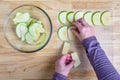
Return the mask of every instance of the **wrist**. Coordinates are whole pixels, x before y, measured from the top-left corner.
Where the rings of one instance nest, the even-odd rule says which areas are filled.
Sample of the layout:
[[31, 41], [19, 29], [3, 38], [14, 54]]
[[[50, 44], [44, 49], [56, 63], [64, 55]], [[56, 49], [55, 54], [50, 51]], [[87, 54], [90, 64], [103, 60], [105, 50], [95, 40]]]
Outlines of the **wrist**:
[[[66, 80], [67, 79], [67, 76], [61, 74], [56, 72], [54, 73], [54, 77], [53, 78], [55, 78], [55, 80], [56, 80], [56, 77], [59, 78], [60, 80]], [[53, 79], [54, 80], [54, 79]]]
[[89, 44], [94, 41], [98, 41], [97, 40], [95, 36], [90, 36], [92, 37], [89, 37], [85, 39], [82, 41], [82, 45], [86, 48], [89, 47]]
[[63, 71], [54, 71], [57, 73], [61, 74], [65, 76], [68, 76], [69, 72]]
[[95, 35], [86, 35], [88, 36], [84, 35], [82, 37], [82, 42], [86, 39], [87, 39], [94, 36], [95, 38]]

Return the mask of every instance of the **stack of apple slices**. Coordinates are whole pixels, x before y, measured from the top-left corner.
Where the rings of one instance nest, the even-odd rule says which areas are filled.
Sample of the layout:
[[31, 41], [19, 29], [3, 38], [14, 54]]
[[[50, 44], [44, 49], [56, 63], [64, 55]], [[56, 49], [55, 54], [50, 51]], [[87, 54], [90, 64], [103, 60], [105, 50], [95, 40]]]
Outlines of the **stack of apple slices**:
[[45, 41], [46, 37], [45, 29], [44, 28], [42, 22], [33, 18], [31, 18], [29, 13], [25, 13], [17, 12], [17, 13], [14, 19], [13, 20], [13, 21], [16, 26], [16, 34], [19, 39], [22, 39], [20, 40], [29, 44], [35, 44], [39, 45], [43, 43]]

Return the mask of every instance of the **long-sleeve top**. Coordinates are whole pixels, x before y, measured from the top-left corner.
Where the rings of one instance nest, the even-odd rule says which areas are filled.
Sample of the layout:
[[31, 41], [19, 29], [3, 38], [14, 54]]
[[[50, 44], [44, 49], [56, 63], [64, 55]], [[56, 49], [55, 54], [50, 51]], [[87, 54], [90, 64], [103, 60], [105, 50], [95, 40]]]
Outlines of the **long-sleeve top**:
[[[98, 79], [99, 80], [120, 80], [120, 76], [119, 74], [113, 66], [107, 57], [104, 51], [100, 46], [100, 45], [95, 36], [91, 36], [93, 37], [88, 37], [90, 38], [85, 39], [82, 41], [82, 45], [83, 45], [86, 51], [87, 56], [89, 60], [95, 71], [96, 75]], [[67, 78], [67, 76], [65, 76], [59, 73], [54, 73], [52, 80], [66, 80]]]

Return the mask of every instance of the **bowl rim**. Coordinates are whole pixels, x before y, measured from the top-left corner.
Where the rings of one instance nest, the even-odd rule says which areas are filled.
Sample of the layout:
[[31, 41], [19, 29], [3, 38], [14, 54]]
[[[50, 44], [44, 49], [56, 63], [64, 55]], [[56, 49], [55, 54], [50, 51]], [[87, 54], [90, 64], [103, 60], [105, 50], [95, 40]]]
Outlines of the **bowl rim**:
[[[8, 14], [4, 23], [3, 28], [4, 36], [7, 41], [10, 45], [11, 46], [16, 50], [24, 53], [33, 53], [38, 51], [44, 48], [45, 46], [46, 48], [46, 46], [50, 40], [52, 35], [52, 22], [49, 16], [46, 11], [39, 7], [35, 5], [27, 4], [23, 4], [25, 5], [21, 5], [15, 8]], [[45, 14], [49, 21], [50, 25], [50, 32], [49, 36], [47, 40], [43, 46], [35, 50], [29, 51], [24, 51], [17, 48], [12, 45], [7, 38], [5, 30], [6, 23], [8, 22], [9, 18], [9, 17], [15, 10], [19, 8], [20, 8], [25, 6], [31, 6], [40, 10]]]

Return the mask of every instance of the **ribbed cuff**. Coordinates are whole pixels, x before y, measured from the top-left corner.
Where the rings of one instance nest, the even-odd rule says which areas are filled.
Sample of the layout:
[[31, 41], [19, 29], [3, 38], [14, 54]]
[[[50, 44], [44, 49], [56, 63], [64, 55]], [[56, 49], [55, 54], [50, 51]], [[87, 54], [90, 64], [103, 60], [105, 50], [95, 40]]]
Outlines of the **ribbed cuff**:
[[57, 80], [66, 80], [67, 78], [68, 77], [59, 73], [55, 72], [53, 76], [53, 78], [55, 78]]

